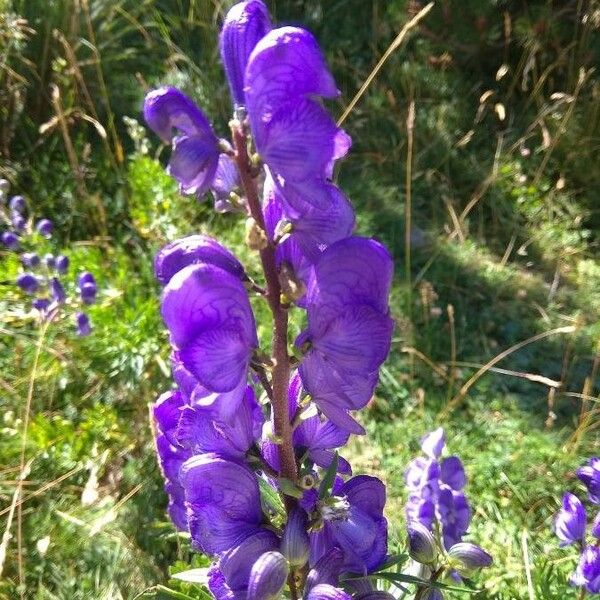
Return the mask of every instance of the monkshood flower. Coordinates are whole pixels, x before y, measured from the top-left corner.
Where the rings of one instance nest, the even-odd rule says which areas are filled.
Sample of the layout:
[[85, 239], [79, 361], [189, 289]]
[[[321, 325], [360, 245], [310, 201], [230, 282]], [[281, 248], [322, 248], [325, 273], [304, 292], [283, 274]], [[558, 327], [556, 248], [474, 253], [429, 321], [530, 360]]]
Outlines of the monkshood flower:
[[33, 273], [27, 272], [28, 273], [23, 273], [18, 276], [16, 282], [18, 286], [27, 294], [33, 294], [39, 289], [40, 282], [37, 276]]
[[222, 458], [215, 454], [205, 454], [191, 457], [180, 468], [180, 480], [185, 492], [185, 502], [192, 543], [195, 548], [210, 554], [225, 552], [238, 545], [251, 536], [265, 530], [262, 526], [262, 513], [257, 476], [245, 465]]
[[587, 521], [586, 511], [580, 500], [573, 494], [569, 493], [565, 493], [562, 502], [562, 508], [557, 515], [554, 524], [555, 532], [561, 541], [561, 546], [569, 545], [576, 542], [580, 542], [584, 539]]
[[2, 233], [1, 239], [3, 244], [10, 250], [17, 250], [19, 247], [19, 238], [13, 231], [7, 231]]
[[40, 259], [38, 255], [33, 252], [26, 252], [21, 255], [21, 261], [22, 265], [26, 268], [35, 268], [40, 265]]
[[341, 589], [328, 584], [320, 584], [311, 589], [307, 597], [307, 600], [352, 600], [352, 597]]
[[405, 479], [409, 492], [406, 513], [409, 525], [414, 522], [420, 523], [431, 531], [436, 520], [440, 523], [445, 548], [447, 549], [459, 542], [468, 529], [471, 517], [471, 511], [466, 497], [462, 490], [466, 483], [465, 469], [457, 456], [449, 456], [440, 461], [445, 445], [444, 429], [440, 428], [425, 435], [420, 442], [426, 457], [418, 457], [410, 463], [405, 473]]
[[592, 594], [600, 593], [600, 547], [596, 546], [586, 546], [583, 550], [576, 570], [570, 580], [573, 585], [582, 587], [588, 592]]
[[12, 212], [22, 213], [26, 209], [26, 205], [24, 197], [20, 195], [14, 195], [11, 199], [9, 203], [9, 207]]
[[310, 566], [316, 565], [320, 559], [335, 547], [339, 548], [343, 554], [342, 572], [365, 574], [374, 570], [383, 563], [387, 555], [387, 522], [383, 514], [386, 495], [385, 486], [379, 479], [369, 476], [356, 476], [342, 483], [338, 480], [330, 496], [320, 500], [316, 499], [311, 506], [306, 506], [312, 523], [310, 537]]
[[57, 277], [51, 277], [49, 281], [48, 285], [51, 295], [53, 299], [56, 303], [61, 304], [65, 302], [67, 298], [67, 295], [64, 287]]
[[[304, 456], [314, 464], [325, 469], [329, 467], [334, 458], [334, 450], [341, 447], [348, 443], [349, 432], [337, 426], [329, 420], [321, 418], [318, 414], [314, 413], [307, 417], [303, 418], [295, 429], [293, 435], [293, 443], [298, 458], [302, 460]], [[302, 397], [305, 395], [299, 375], [296, 371], [291, 378], [288, 392], [289, 412], [290, 420], [294, 418], [300, 408]], [[277, 445], [267, 436], [261, 446], [261, 451], [265, 460], [274, 470], [279, 471], [279, 462]], [[351, 474], [350, 464], [342, 457], [338, 457], [338, 469], [340, 473]]]
[[161, 309], [163, 318], [170, 331], [172, 343], [186, 369], [207, 389], [214, 392], [227, 392], [233, 390], [245, 382], [251, 356], [258, 343], [255, 324], [247, 293], [239, 278], [214, 265], [200, 264], [187, 266], [172, 277], [164, 290]]
[[47, 269], [51, 270], [55, 269], [56, 263], [56, 259], [53, 254], [49, 253], [46, 253], [43, 258], [42, 261], [44, 265]]
[[11, 221], [13, 228], [17, 231], [21, 232], [25, 230], [27, 223], [25, 217], [18, 212], [14, 211], [11, 216]]
[[278, 600], [285, 586], [289, 572], [289, 564], [285, 557], [279, 552], [274, 551], [270, 551], [262, 554], [257, 560], [252, 567], [249, 578], [247, 600]]
[[[78, 312], [75, 316], [76, 326], [77, 335], [81, 337], [85, 337], [90, 335], [92, 330], [91, 323], [88, 315], [82, 312]], [[43, 308], [35, 307], [39, 310], [45, 310], [48, 305]]]
[[78, 286], [81, 299], [84, 304], [90, 305], [96, 303], [97, 287], [96, 281], [92, 273], [86, 271], [78, 276]]
[[357, 237], [352, 237], [335, 243], [325, 251], [313, 270], [308, 286], [306, 302], [309, 327], [296, 339], [296, 345], [306, 352], [299, 369], [303, 385], [321, 411], [333, 422], [341, 427], [357, 433], [363, 431], [346, 412], [364, 407], [370, 399], [378, 378], [378, 369], [387, 356], [390, 347], [393, 322], [389, 315], [388, 298], [393, 266], [391, 258], [383, 246], [373, 240]]
[[162, 248], [157, 254], [154, 261], [154, 275], [161, 285], [165, 286], [173, 276], [187, 266], [201, 263], [213, 265], [222, 269], [242, 280], [247, 279], [244, 268], [236, 257], [227, 249], [211, 237], [203, 235], [193, 235], [177, 240]]
[[235, 4], [226, 15], [220, 35], [220, 48], [221, 56], [235, 106], [245, 106], [244, 85], [244, 76], [249, 57], [256, 44], [260, 41], [271, 28], [271, 23], [267, 8], [261, 0], [251, 0]]
[[577, 472], [578, 478], [583, 482], [587, 489], [590, 501], [596, 504], [600, 504], [600, 457], [594, 457], [589, 460], [587, 464], [579, 468]]
[[42, 236], [48, 239], [51, 238], [53, 230], [53, 224], [51, 220], [47, 219], [41, 219], [36, 226], [36, 231]]
[[[164, 142], [173, 144], [173, 153], [166, 171], [179, 182], [182, 193], [201, 196], [211, 187], [217, 168], [220, 151], [219, 140], [215, 135], [207, 118], [191, 99], [177, 89], [170, 87], [163, 87], [149, 93], [146, 97], [144, 107], [144, 116], [148, 125]], [[176, 135], [172, 134], [175, 129]]]
[[600, 539], [600, 511], [596, 516], [592, 524], [591, 533], [591, 535], [599, 539]]
[[464, 576], [468, 576], [477, 570], [491, 566], [493, 561], [492, 557], [484, 550], [475, 544], [467, 542], [461, 542], [452, 546], [447, 552], [452, 564], [458, 573]]
[[70, 262], [68, 257], [64, 255], [60, 255], [56, 257], [55, 263], [55, 267], [56, 271], [60, 274], [66, 274], [68, 271]]

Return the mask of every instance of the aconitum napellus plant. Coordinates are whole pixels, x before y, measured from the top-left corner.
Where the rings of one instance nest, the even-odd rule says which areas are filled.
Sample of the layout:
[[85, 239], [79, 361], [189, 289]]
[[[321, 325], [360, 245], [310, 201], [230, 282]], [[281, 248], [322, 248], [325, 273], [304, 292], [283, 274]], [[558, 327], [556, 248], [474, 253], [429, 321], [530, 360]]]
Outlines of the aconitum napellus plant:
[[[219, 138], [202, 110], [180, 90], [165, 86], [146, 95], [143, 115], [149, 127], [172, 149], [167, 171], [178, 181], [181, 192], [201, 199], [210, 191], [217, 210], [246, 213], [246, 244], [259, 255], [265, 282], [252, 281], [236, 256], [216, 240], [198, 233], [172, 242], [156, 254], [155, 276], [163, 287], [161, 313], [170, 334], [172, 374], [177, 387], [161, 395], [154, 406], [156, 446], [169, 498], [169, 514], [176, 527], [190, 535], [193, 548], [213, 558], [204, 581], [217, 600], [244, 599], [382, 599], [394, 597], [376, 588], [377, 574], [389, 562], [384, 483], [375, 477], [357, 474], [339, 452], [351, 435], [366, 433], [352, 413], [365, 407], [377, 386], [379, 369], [389, 352], [393, 327], [388, 304], [394, 264], [389, 253], [379, 241], [353, 235], [355, 217], [348, 199], [333, 181], [334, 165], [347, 154], [352, 140], [334, 121], [322, 102], [340, 95], [314, 35], [299, 27], [273, 27], [266, 6], [259, 0], [236, 3], [226, 16], [220, 36], [220, 50], [233, 101], [230, 141]], [[260, 346], [250, 295], [262, 297], [270, 309], [272, 338], [269, 352]], [[305, 328], [290, 346], [287, 319], [291, 310], [304, 314]]]
[[10, 185], [7, 180], [0, 179], [0, 220], [4, 223], [5, 229], [0, 236], [2, 244], [8, 253], [18, 256], [22, 271], [17, 275], [14, 284], [23, 294], [31, 298], [30, 306], [38, 324], [54, 322], [60, 318], [70, 320], [77, 335], [83, 337], [90, 335], [92, 328], [91, 322], [86, 310], [87, 306], [96, 302], [97, 284], [92, 273], [85, 271], [79, 274], [75, 284], [68, 279], [70, 262], [66, 255], [50, 252], [53, 248], [51, 242], [54, 226], [50, 219], [44, 218], [34, 222], [31, 216], [27, 217], [27, 204], [23, 195], [16, 195], [9, 198]]
[[579, 555], [579, 561], [576, 569], [571, 578], [571, 584], [582, 588], [590, 594], [600, 594], [600, 457], [592, 457], [588, 462], [577, 470], [577, 476], [586, 488], [589, 504], [588, 511], [583, 502], [575, 494], [568, 492], [564, 494], [560, 511], [556, 515], [554, 521], [554, 530], [560, 541], [561, 547], [574, 545], [578, 549]]

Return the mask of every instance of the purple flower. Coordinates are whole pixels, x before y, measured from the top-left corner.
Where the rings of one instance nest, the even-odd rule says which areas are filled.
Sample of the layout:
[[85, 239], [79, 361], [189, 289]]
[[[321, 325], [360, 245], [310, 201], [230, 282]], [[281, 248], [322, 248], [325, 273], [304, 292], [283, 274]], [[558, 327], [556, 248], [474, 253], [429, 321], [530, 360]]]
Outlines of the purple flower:
[[49, 281], [49, 289], [53, 299], [56, 303], [61, 304], [65, 302], [67, 296], [64, 288], [61, 282], [56, 277], [52, 277]]
[[180, 412], [175, 437], [179, 445], [190, 450], [194, 455], [204, 453], [215, 453], [225, 458], [236, 459], [243, 459], [246, 453], [260, 436], [264, 419], [263, 413], [255, 398], [253, 389], [248, 385], [242, 400], [229, 420], [223, 420], [219, 414], [203, 407], [184, 406]]
[[281, 550], [283, 554], [292, 566], [296, 568], [302, 567], [307, 563], [309, 556], [309, 552], [308, 519], [306, 512], [301, 507], [296, 507], [289, 513], [287, 522], [285, 526], [281, 542]]
[[251, 53], [255, 46], [271, 28], [268, 10], [261, 0], [250, 0], [235, 4], [227, 13], [220, 36], [220, 50], [223, 63], [231, 91], [232, 98], [236, 106], [245, 106], [244, 87], [244, 75], [247, 63]]
[[441, 427], [436, 430], [426, 434], [421, 440], [421, 447], [424, 453], [431, 459], [436, 459], [440, 457], [445, 446], [445, 436], [443, 428]]
[[307, 596], [307, 600], [352, 600], [351, 596], [342, 590], [331, 585], [327, 584], [320, 584], [312, 588]]
[[77, 331], [77, 335], [81, 337], [85, 337], [91, 334], [91, 325], [89, 317], [86, 313], [78, 312], [75, 316]]
[[18, 231], [24, 231], [26, 223], [26, 219], [18, 212], [14, 211], [11, 216], [11, 222], [14, 229]]
[[599, 539], [600, 539], [600, 512], [598, 512], [592, 524], [591, 531], [591, 535]]
[[[211, 185], [215, 175], [220, 154], [219, 143], [206, 117], [193, 101], [177, 89], [170, 87], [162, 87], [147, 94], [144, 105], [144, 116], [148, 125], [164, 142], [173, 144], [173, 151], [167, 172], [179, 182], [182, 193], [202, 196]], [[177, 136], [173, 136], [173, 129], [177, 130]]]
[[279, 542], [275, 534], [266, 530], [261, 530], [247, 538], [235, 547], [223, 553], [209, 571], [208, 576], [209, 580], [208, 587], [217, 600], [241, 600], [247, 598], [248, 587], [253, 566], [265, 552], [277, 550]]
[[65, 274], [68, 270], [69, 266], [69, 262], [68, 256], [60, 255], [56, 257], [55, 263], [55, 267], [56, 271], [60, 274]]
[[440, 491], [436, 506], [437, 516], [442, 526], [443, 541], [445, 548], [449, 548], [461, 541], [462, 537], [467, 533], [471, 517], [471, 510], [467, 499], [464, 493], [455, 491], [447, 487], [443, 487]]
[[562, 507], [556, 516], [554, 526], [555, 532], [557, 536], [561, 541], [560, 546], [565, 546], [584, 539], [587, 519], [585, 508], [579, 499], [574, 495], [568, 492], [563, 495]]
[[[325, 469], [329, 467], [334, 457], [334, 450], [343, 446], [347, 443], [350, 433], [330, 421], [322, 419], [317, 413], [303, 419], [295, 429], [293, 435], [293, 444], [299, 459], [306, 455], [311, 462]], [[299, 376], [296, 371], [291, 377], [288, 394], [289, 418], [293, 419], [300, 405], [300, 400], [304, 394]], [[273, 469], [279, 470], [279, 458], [277, 445], [267, 438], [262, 443], [261, 450], [264, 458]], [[350, 464], [344, 459], [339, 457], [339, 473], [351, 474]]]
[[36, 298], [32, 301], [32, 305], [34, 309], [39, 311], [40, 313], [44, 313], [48, 308], [49, 307], [51, 302], [49, 298], [45, 298], [41, 297], [43, 298]]
[[185, 368], [207, 389], [214, 392], [229, 392], [241, 385], [245, 380], [251, 355], [258, 344], [254, 319], [246, 291], [241, 281], [223, 269], [210, 265], [189, 265], [174, 275], [165, 288], [162, 303], [162, 316], [171, 334], [171, 340]]
[[212, 238], [202, 235], [193, 235], [177, 240], [162, 248], [157, 254], [154, 261], [154, 275], [161, 285], [166, 285], [172, 277], [186, 266], [204, 263], [219, 267], [242, 280], [247, 278], [243, 267], [236, 257], [227, 249]]
[[32, 252], [26, 252], [21, 255], [21, 262], [25, 268], [34, 268], [40, 265], [40, 258], [36, 253]]
[[42, 219], [37, 223], [36, 228], [37, 232], [44, 237], [49, 239], [52, 235], [53, 229], [53, 222], [48, 219]]
[[289, 572], [289, 565], [286, 559], [280, 552], [274, 551], [269, 551], [262, 554], [253, 565], [250, 574], [249, 578], [247, 600], [278, 600], [285, 586]]
[[473, 571], [491, 566], [493, 561], [492, 557], [480, 547], [475, 544], [466, 542], [462, 542], [454, 545], [448, 550], [448, 555], [454, 563], [456, 570], [463, 575], [468, 575]]
[[17, 277], [16, 283], [24, 292], [28, 294], [32, 294], [36, 292], [39, 287], [40, 282], [36, 275], [32, 273], [27, 272], [22, 274]]
[[364, 407], [371, 397], [378, 378], [378, 370], [389, 352], [393, 323], [388, 313], [388, 298], [393, 266], [391, 258], [383, 246], [372, 240], [356, 237], [351, 237], [335, 243], [326, 250], [316, 264], [309, 283], [306, 300], [309, 326], [296, 340], [296, 346], [309, 348], [299, 368], [303, 385], [319, 408], [335, 423], [341, 427], [358, 433], [362, 429], [354, 427], [347, 411]]
[[213, 453], [190, 457], [181, 467], [180, 480], [184, 490], [190, 531], [194, 547], [206, 553], [214, 554], [227, 551], [243, 542], [247, 538], [261, 531], [262, 514], [257, 476], [245, 466], [219, 457]]
[[78, 285], [81, 299], [84, 304], [90, 305], [96, 303], [97, 287], [96, 281], [92, 273], [85, 271], [78, 276]]
[[211, 190], [214, 198], [214, 207], [217, 212], [221, 213], [230, 212], [243, 209], [243, 204], [242, 206], [232, 203], [231, 194], [239, 187], [239, 177], [237, 169], [232, 159], [227, 154], [220, 154], [218, 164]]
[[56, 264], [56, 260], [54, 256], [50, 253], [48, 253], [44, 255], [43, 260], [44, 265], [49, 269], [54, 269]]
[[320, 559], [313, 565], [308, 574], [305, 587], [306, 591], [310, 591], [314, 587], [320, 584], [328, 584], [334, 586], [338, 584], [344, 561], [344, 553], [337, 547], [332, 547], [322, 555]]
[[10, 210], [16, 212], [20, 213], [24, 211], [26, 207], [26, 203], [22, 195], [15, 195], [10, 199], [9, 206]]
[[577, 471], [577, 476], [585, 485], [588, 491], [590, 501], [596, 504], [600, 504], [600, 457], [592, 457], [587, 463]]
[[310, 557], [310, 564], [315, 565], [319, 559], [334, 547], [340, 548], [344, 555], [343, 572], [366, 573], [373, 571], [385, 560], [387, 552], [387, 522], [383, 515], [386, 494], [384, 485], [378, 478], [367, 476], [356, 476], [341, 485], [331, 497], [320, 500], [313, 509], [313, 518], [318, 519], [323, 526], [319, 529], [314, 528], [310, 535], [311, 548]]
[[584, 587], [586, 591], [592, 594], [600, 593], [600, 547], [596, 546], [586, 546], [581, 554], [578, 566], [571, 579], [573, 585]]
[[156, 448], [160, 466], [166, 481], [165, 488], [169, 498], [168, 513], [178, 530], [188, 530], [186, 511], [184, 501], [184, 489], [180, 481], [180, 470], [182, 465], [192, 454], [189, 449], [185, 449], [178, 445], [175, 434], [181, 408], [185, 405], [184, 399], [179, 391], [171, 391], [160, 395], [153, 408], [153, 414], [157, 427]]
[[2, 233], [1, 238], [2, 242], [8, 249], [13, 250], [17, 250], [19, 247], [19, 238], [14, 232], [10, 231], [6, 231]]
[[438, 552], [437, 551], [435, 539], [429, 529], [416, 520], [408, 524], [408, 547], [411, 558], [422, 564], [431, 564], [436, 560]]

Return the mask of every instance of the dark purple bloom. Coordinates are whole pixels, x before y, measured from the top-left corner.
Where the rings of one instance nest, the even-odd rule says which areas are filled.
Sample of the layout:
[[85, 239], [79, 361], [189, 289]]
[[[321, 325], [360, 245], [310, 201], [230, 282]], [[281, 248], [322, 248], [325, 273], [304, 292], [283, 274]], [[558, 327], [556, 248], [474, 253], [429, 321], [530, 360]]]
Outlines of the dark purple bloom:
[[194, 547], [204, 552], [213, 554], [227, 551], [243, 542], [247, 538], [261, 531], [262, 514], [257, 476], [246, 467], [238, 463], [229, 461], [212, 454], [199, 455], [194, 456], [184, 463], [180, 472], [180, 480], [184, 489], [189, 525]]
[[18, 249], [19, 245], [19, 238], [14, 232], [10, 231], [6, 231], [2, 233], [1, 238], [2, 242], [8, 249], [13, 250]]
[[320, 529], [314, 528], [310, 535], [311, 548], [310, 557], [310, 564], [315, 565], [319, 559], [333, 547], [338, 547], [344, 552], [343, 572], [368, 573], [377, 568], [385, 559], [387, 552], [387, 522], [383, 515], [386, 494], [384, 485], [378, 478], [367, 476], [356, 476], [341, 485], [331, 497], [318, 501], [313, 510], [313, 519], [318, 519], [322, 525]]
[[13, 228], [17, 231], [24, 231], [26, 223], [26, 219], [18, 212], [14, 211], [11, 216], [11, 221]]
[[77, 331], [77, 335], [81, 337], [85, 337], [91, 334], [91, 325], [89, 317], [86, 313], [78, 312], [75, 316]]
[[53, 222], [48, 219], [42, 219], [37, 223], [36, 228], [37, 232], [41, 235], [46, 238], [50, 238], [52, 236], [53, 228]]
[[319, 584], [312, 588], [307, 596], [307, 600], [352, 600], [352, 597], [341, 589], [328, 584]]
[[25, 268], [34, 268], [40, 265], [40, 258], [36, 253], [32, 252], [26, 252], [21, 255], [21, 262]]
[[237, 169], [232, 159], [227, 154], [221, 154], [219, 158], [218, 165], [211, 189], [214, 199], [214, 206], [216, 211], [220, 213], [229, 212], [242, 209], [244, 208], [233, 203], [232, 204], [231, 195], [239, 186], [239, 177]]
[[49, 281], [49, 290], [51, 294], [53, 299], [56, 303], [61, 304], [65, 302], [67, 296], [64, 287], [57, 277], [52, 277]]
[[[216, 172], [220, 153], [218, 141], [206, 117], [193, 101], [177, 89], [170, 87], [163, 87], [149, 93], [146, 97], [144, 105], [144, 116], [148, 125], [164, 142], [173, 144], [173, 151], [167, 171], [179, 182], [182, 193], [201, 195], [211, 186]], [[173, 137], [173, 130], [177, 130], [177, 135]]]
[[424, 453], [431, 459], [436, 459], [440, 457], [445, 447], [445, 435], [442, 427], [441, 427], [427, 434], [421, 439], [421, 447]]
[[308, 560], [309, 556], [308, 518], [306, 513], [301, 507], [295, 507], [289, 515], [283, 534], [281, 544], [281, 550], [284, 555], [292, 566], [296, 568], [304, 566]]
[[56, 257], [55, 263], [55, 267], [56, 271], [60, 274], [65, 274], [68, 270], [69, 266], [69, 262], [68, 256], [60, 255]]
[[466, 542], [462, 542], [454, 545], [448, 550], [448, 555], [452, 560], [457, 571], [463, 575], [468, 575], [473, 571], [491, 566], [493, 560], [491, 556], [480, 547], [475, 544]]
[[153, 408], [154, 418], [157, 426], [156, 447], [160, 465], [165, 481], [165, 489], [169, 498], [168, 512], [171, 519], [177, 528], [181, 530], [187, 530], [188, 526], [185, 506], [184, 490], [180, 480], [180, 470], [182, 465], [191, 455], [191, 450], [183, 448], [177, 444], [175, 432], [178, 421], [180, 410], [185, 404], [183, 396], [177, 391], [171, 391], [163, 394], [158, 398]]
[[315, 266], [309, 283], [306, 300], [308, 317], [308, 328], [295, 341], [299, 347], [308, 349], [299, 369], [303, 385], [319, 408], [335, 423], [344, 428], [358, 432], [346, 411], [364, 407], [371, 397], [378, 378], [378, 370], [389, 352], [393, 323], [388, 313], [388, 298], [393, 266], [391, 257], [381, 244], [365, 238], [351, 237], [335, 243], [325, 251]]
[[186, 266], [203, 263], [216, 266], [228, 272], [242, 280], [246, 278], [244, 268], [235, 256], [227, 249], [212, 238], [204, 235], [193, 235], [177, 240], [162, 248], [157, 254], [154, 261], [154, 268], [155, 276], [161, 285], [166, 285], [172, 277]]
[[568, 492], [563, 495], [562, 507], [556, 516], [554, 526], [556, 535], [561, 541], [561, 546], [565, 546], [584, 539], [587, 519], [585, 508], [579, 499], [574, 495]]
[[237, 546], [223, 553], [209, 571], [208, 575], [209, 581], [208, 586], [211, 592], [217, 600], [243, 600], [247, 598], [248, 587], [252, 569], [257, 560], [266, 552], [272, 551], [278, 548], [279, 541], [275, 534], [266, 530], [262, 530], [245, 539]]
[[85, 283], [80, 286], [80, 296], [83, 303], [89, 305], [94, 304], [96, 300], [97, 291], [97, 287], [95, 283]]
[[24, 211], [26, 207], [26, 203], [22, 195], [15, 195], [10, 199], [9, 206], [10, 210], [16, 212], [20, 213]]
[[314, 587], [320, 584], [328, 584], [334, 586], [339, 583], [339, 578], [341, 574], [344, 560], [344, 553], [337, 547], [333, 547], [322, 555], [320, 559], [313, 565], [308, 574], [305, 587], [306, 591], [310, 591]]
[[240, 279], [218, 267], [203, 264], [188, 266], [174, 275], [165, 288], [162, 303], [162, 316], [171, 333], [171, 340], [185, 368], [207, 389], [214, 392], [226, 392], [234, 390], [245, 381], [250, 358], [258, 343], [255, 324], [247, 293]]
[[571, 579], [571, 583], [577, 586], [584, 587], [586, 591], [592, 594], [600, 593], [600, 547], [596, 546], [586, 546], [582, 552], [578, 566]]
[[227, 13], [220, 36], [220, 47], [221, 55], [230, 88], [233, 101], [236, 106], [245, 106], [244, 87], [244, 75], [247, 63], [251, 53], [255, 46], [271, 28], [271, 25], [267, 8], [261, 0], [248, 0], [234, 5]]
[[289, 572], [289, 565], [286, 559], [280, 552], [274, 551], [269, 551], [262, 554], [256, 561], [252, 567], [249, 578], [247, 600], [278, 600], [285, 586]]
[[50, 305], [51, 302], [49, 298], [45, 298], [44, 297], [40, 298], [36, 298], [32, 301], [32, 305], [35, 310], [37, 310], [42, 313], [46, 311]]
[[49, 269], [54, 269], [56, 264], [56, 260], [54, 256], [50, 253], [47, 253], [43, 258], [43, 262], [45, 266]]
[[600, 457], [592, 457], [587, 463], [577, 471], [577, 476], [585, 485], [588, 491], [590, 501], [596, 504], [600, 504]]
[[27, 272], [22, 274], [17, 277], [16, 283], [22, 290], [28, 294], [32, 294], [36, 292], [39, 287], [40, 282], [36, 275], [32, 273]]
[[444, 546], [448, 548], [459, 542], [467, 532], [471, 518], [471, 510], [467, 499], [464, 493], [452, 490], [448, 487], [443, 486], [439, 494], [436, 507], [437, 512], [437, 516], [442, 526]]
[[434, 537], [430, 530], [418, 521], [411, 521], [408, 526], [408, 547], [411, 558], [422, 564], [432, 564], [436, 559], [438, 554]]
[[264, 419], [263, 413], [255, 398], [253, 389], [248, 385], [246, 391], [236, 410], [229, 420], [222, 420], [218, 414], [205, 407], [184, 406], [181, 410], [176, 432], [176, 439], [180, 446], [190, 449], [194, 455], [204, 453], [215, 453], [225, 458], [238, 459], [243, 459], [247, 451], [260, 436]]
[[[316, 412], [303, 419], [295, 429], [293, 435], [293, 442], [298, 458], [302, 458], [305, 454], [314, 464], [323, 468], [328, 468], [334, 457], [334, 450], [343, 446], [347, 443], [350, 433], [326, 419], [322, 419]], [[300, 406], [300, 402], [304, 393], [299, 375], [295, 371], [290, 381], [288, 395], [289, 416], [292, 420]], [[268, 464], [275, 470], [279, 470], [279, 459], [277, 445], [267, 438], [263, 441], [261, 449], [264, 457]], [[351, 467], [345, 459], [339, 457], [339, 473], [351, 474]]]

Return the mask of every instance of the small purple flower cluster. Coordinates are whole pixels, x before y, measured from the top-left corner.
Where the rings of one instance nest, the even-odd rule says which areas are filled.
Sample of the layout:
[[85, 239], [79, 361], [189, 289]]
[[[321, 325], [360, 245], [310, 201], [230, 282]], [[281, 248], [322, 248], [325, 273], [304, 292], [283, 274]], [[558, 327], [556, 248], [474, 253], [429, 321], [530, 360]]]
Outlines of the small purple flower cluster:
[[[173, 149], [168, 168], [183, 192], [200, 198], [211, 189], [217, 211], [236, 209], [247, 213], [247, 244], [259, 253], [266, 288], [252, 282], [236, 256], [212, 238], [194, 234], [165, 246], [155, 258], [155, 276], [164, 288], [160, 310], [170, 334], [172, 373], [178, 389], [164, 393], [154, 405], [158, 457], [166, 482], [170, 517], [179, 529], [190, 532], [193, 548], [215, 557], [206, 579], [211, 592], [219, 600], [276, 598], [286, 588], [293, 599], [391, 598], [364, 580], [360, 591], [343, 589], [343, 574], [367, 575], [380, 567], [387, 559], [387, 521], [383, 515], [386, 493], [384, 484], [374, 476], [352, 475], [351, 465], [337, 454], [352, 433], [365, 433], [350, 413], [367, 405], [377, 384], [379, 369], [389, 352], [393, 325], [387, 306], [394, 264], [387, 250], [375, 240], [353, 236], [354, 215], [348, 199], [332, 181], [334, 163], [348, 152], [351, 138], [334, 123], [321, 101], [339, 94], [316, 40], [308, 31], [295, 27], [272, 28], [266, 7], [261, 0], [236, 3], [226, 16], [219, 43], [234, 105], [231, 142], [218, 139], [203, 112], [179, 90], [166, 87], [148, 93], [144, 107], [145, 122]], [[274, 322], [271, 356], [260, 350], [250, 293], [267, 301]], [[297, 307], [305, 313], [306, 327], [288, 351], [288, 312]]]
[[[583, 587], [587, 592], [596, 594], [600, 592], [600, 529], [600, 510], [596, 515], [589, 528], [589, 534], [597, 540], [595, 544], [586, 544], [586, 534], [588, 530], [588, 520], [586, 508], [578, 497], [568, 491], [563, 497], [561, 510], [557, 513], [554, 523], [554, 530], [557, 536], [561, 540], [560, 546], [575, 544], [580, 548], [580, 557], [578, 565], [571, 579], [571, 583], [576, 586]], [[577, 476], [584, 484], [587, 490], [589, 502], [597, 508], [600, 503], [600, 457], [593, 457], [585, 465], [578, 469]]]
[[445, 444], [444, 430], [440, 428], [425, 435], [421, 441], [421, 448], [425, 455], [414, 459], [409, 465], [405, 473], [405, 479], [409, 492], [406, 513], [408, 524], [419, 522], [431, 532], [436, 524], [440, 527], [444, 545], [447, 550], [459, 542], [467, 532], [471, 518], [471, 510], [463, 489], [466, 483], [466, 477], [462, 461], [456, 456], [450, 456], [440, 460]]
[[[3, 244], [8, 250], [17, 253], [21, 264], [24, 270], [17, 277], [15, 282], [19, 289], [29, 296], [34, 296], [31, 306], [38, 312], [42, 321], [48, 321], [56, 318], [59, 308], [67, 304], [75, 305], [76, 301], [69, 301], [64, 279], [69, 270], [69, 258], [63, 254], [55, 255], [49, 252], [43, 254], [34, 250], [48, 245], [46, 240], [52, 239], [53, 225], [51, 220], [43, 218], [33, 228], [31, 219], [26, 219], [26, 203], [23, 196], [18, 195], [8, 199], [9, 182], [3, 179], [0, 182], [0, 216], [9, 228], [0, 235]], [[89, 272], [82, 272], [77, 279], [78, 301], [85, 306], [96, 303], [97, 285], [94, 276]], [[91, 323], [89, 317], [85, 312], [77, 310], [74, 315], [77, 336], [88, 336], [91, 332]]]

